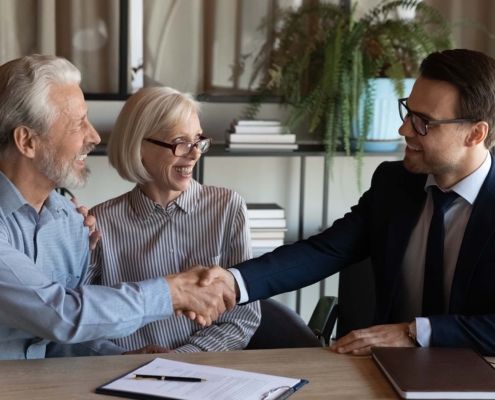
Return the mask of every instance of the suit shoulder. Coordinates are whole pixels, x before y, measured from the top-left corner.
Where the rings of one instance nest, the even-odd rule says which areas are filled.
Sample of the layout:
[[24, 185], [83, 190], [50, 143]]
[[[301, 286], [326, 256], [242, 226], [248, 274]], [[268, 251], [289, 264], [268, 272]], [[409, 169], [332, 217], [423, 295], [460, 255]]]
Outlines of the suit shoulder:
[[373, 175], [373, 180], [383, 180], [381, 179], [389, 180], [400, 177], [408, 173], [404, 166], [403, 161], [385, 161], [378, 166]]
[[401, 161], [386, 161], [381, 163], [377, 168], [375, 173], [386, 174], [386, 173], [391, 174], [389, 173], [395, 174], [402, 173], [406, 170], [404, 166], [402, 159]]

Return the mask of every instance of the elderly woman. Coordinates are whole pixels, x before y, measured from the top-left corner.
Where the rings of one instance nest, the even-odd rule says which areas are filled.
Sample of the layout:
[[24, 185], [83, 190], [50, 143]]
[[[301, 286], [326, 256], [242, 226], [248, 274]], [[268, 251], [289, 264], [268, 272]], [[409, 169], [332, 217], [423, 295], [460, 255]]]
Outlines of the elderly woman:
[[[122, 178], [137, 184], [132, 191], [94, 207], [91, 211], [104, 235], [93, 252], [87, 283], [111, 286], [120, 282], [139, 281], [162, 275], [177, 273], [197, 264], [206, 266], [219, 265], [225, 268], [251, 258], [251, 251], [247, 212], [243, 199], [235, 192], [222, 188], [202, 185], [192, 179], [192, 170], [202, 154], [208, 150], [211, 140], [203, 136], [198, 116], [200, 105], [191, 96], [166, 87], [148, 87], [131, 96], [122, 109], [108, 144], [109, 161]], [[253, 303], [225, 313], [207, 329], [181, 315], [146, 325], [130, 336], [113, 341], [118, 345], [132, 351], [154, 342], [176, 352], [217, 351], [243, 349], [259, 325], [261, 316], [259, 304]]]

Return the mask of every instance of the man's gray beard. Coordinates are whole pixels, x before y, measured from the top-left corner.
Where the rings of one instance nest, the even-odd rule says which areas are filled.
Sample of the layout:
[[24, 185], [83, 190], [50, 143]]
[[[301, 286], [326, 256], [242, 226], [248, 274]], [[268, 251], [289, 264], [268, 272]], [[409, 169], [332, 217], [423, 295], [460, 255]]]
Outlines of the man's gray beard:
[[75, 159], [65, 162], [65, 163], [59, 160], [56, 160], [54, 152], [49, 146], [46, 146], [36, 166], [40, 172], [44, 174], [47, 178], [55, 183], [57, 187], [71, 189], [78, 189], [83, 188], [86, 184], [90, 174], [90, 168], [86, 165], [78, 174], [73, 164]]

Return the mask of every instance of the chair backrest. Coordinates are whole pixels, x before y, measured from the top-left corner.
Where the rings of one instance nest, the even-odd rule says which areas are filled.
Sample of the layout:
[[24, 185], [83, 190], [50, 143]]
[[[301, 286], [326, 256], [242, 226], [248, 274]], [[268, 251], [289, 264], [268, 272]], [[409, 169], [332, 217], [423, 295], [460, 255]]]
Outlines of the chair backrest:
[[340, 272], [338, 302], [339, 304], [337, 326], [337, 338], [341, 338], [353, 330], [366, 328], [372, 326], [375, 309], [375, 292], [374, 277], [370, 258], [349, 267]]
[[322, 345], [313, 332], [307, 326], [303, 319], [295, 312], [288, 307], [273, 299], [260, 300], [262, 318], [260, 325], [245, 349], [265, 349], [288, 348], [321, 347]]

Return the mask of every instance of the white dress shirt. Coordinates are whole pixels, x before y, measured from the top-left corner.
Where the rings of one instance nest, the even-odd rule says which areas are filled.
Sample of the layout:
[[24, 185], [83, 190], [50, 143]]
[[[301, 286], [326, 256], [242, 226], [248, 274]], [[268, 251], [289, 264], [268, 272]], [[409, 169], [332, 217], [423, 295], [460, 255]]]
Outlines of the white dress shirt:
[[[411, 321], [416, 317], [417, 327], [417, 340], [424, 347], [430, 346], [431, 336], [431, 325], [428, 318], [420, 318], [422, 311], [423, 283], [427, 241], [430, 223], [433, 213], [433, 203], [430, 186], [434, 185], [438, 186], [433, 175], [429, 174], [424, 189], [429, 193], [418, 221], [412, 232], [408, 246], [405, 253], [401, 277], [398, 290], [399, 296], [396, 308], [398, 312], [395, 318], [403, 322]], [[491, 166], [491, 159], [487, 151], [487, 156], [481, 166], [471, 174], [446, 191], [455, 191], [459, 196], [445, 213], [444, 266], [444, 279], [445, 313], [448, 313], [451, 288], [459, 251], [463, 238], [466, 226], [469, 220], [474, 203], [481, 187], [487, 176]], [[240, 292], [240, 303], [248, 302], [249, 298], [244, 280], [240, 272], [234, 268], [230, 268], [237, 282]]]
[[[426, 347], [430, 345], [431, 337], [431, 326], [428, 318], [417, 318], [422, 312], [422, 305], [424, 274], [427, 242], [430, 223], [433, 213], [433, 201], [430, 186], [438, 186], [433, 175], [428, 175], [425, 187], [428, 195], [420, 217], [413, 231], [404, 257], [402, 275], [398, 290], [399, 297], [398, 302], [401, 310], [399, 314], [402, 321], [410, 321], [416, 318], [417, 328], [417, 339], [420, 345]], [[447, 210], [444, 217], [445, 228], [443, 265], [444, 269], [444, 295], [445, 313], [448, 313], [452, 283], [459, 252], [467, 225], [476, 199], [480, 189], [487, 176], [491, 166], [491, 157], [487, 155], [486, 159], [478, 169], [445, 192], [452, 191], [456, 192], [459, 196]]]

